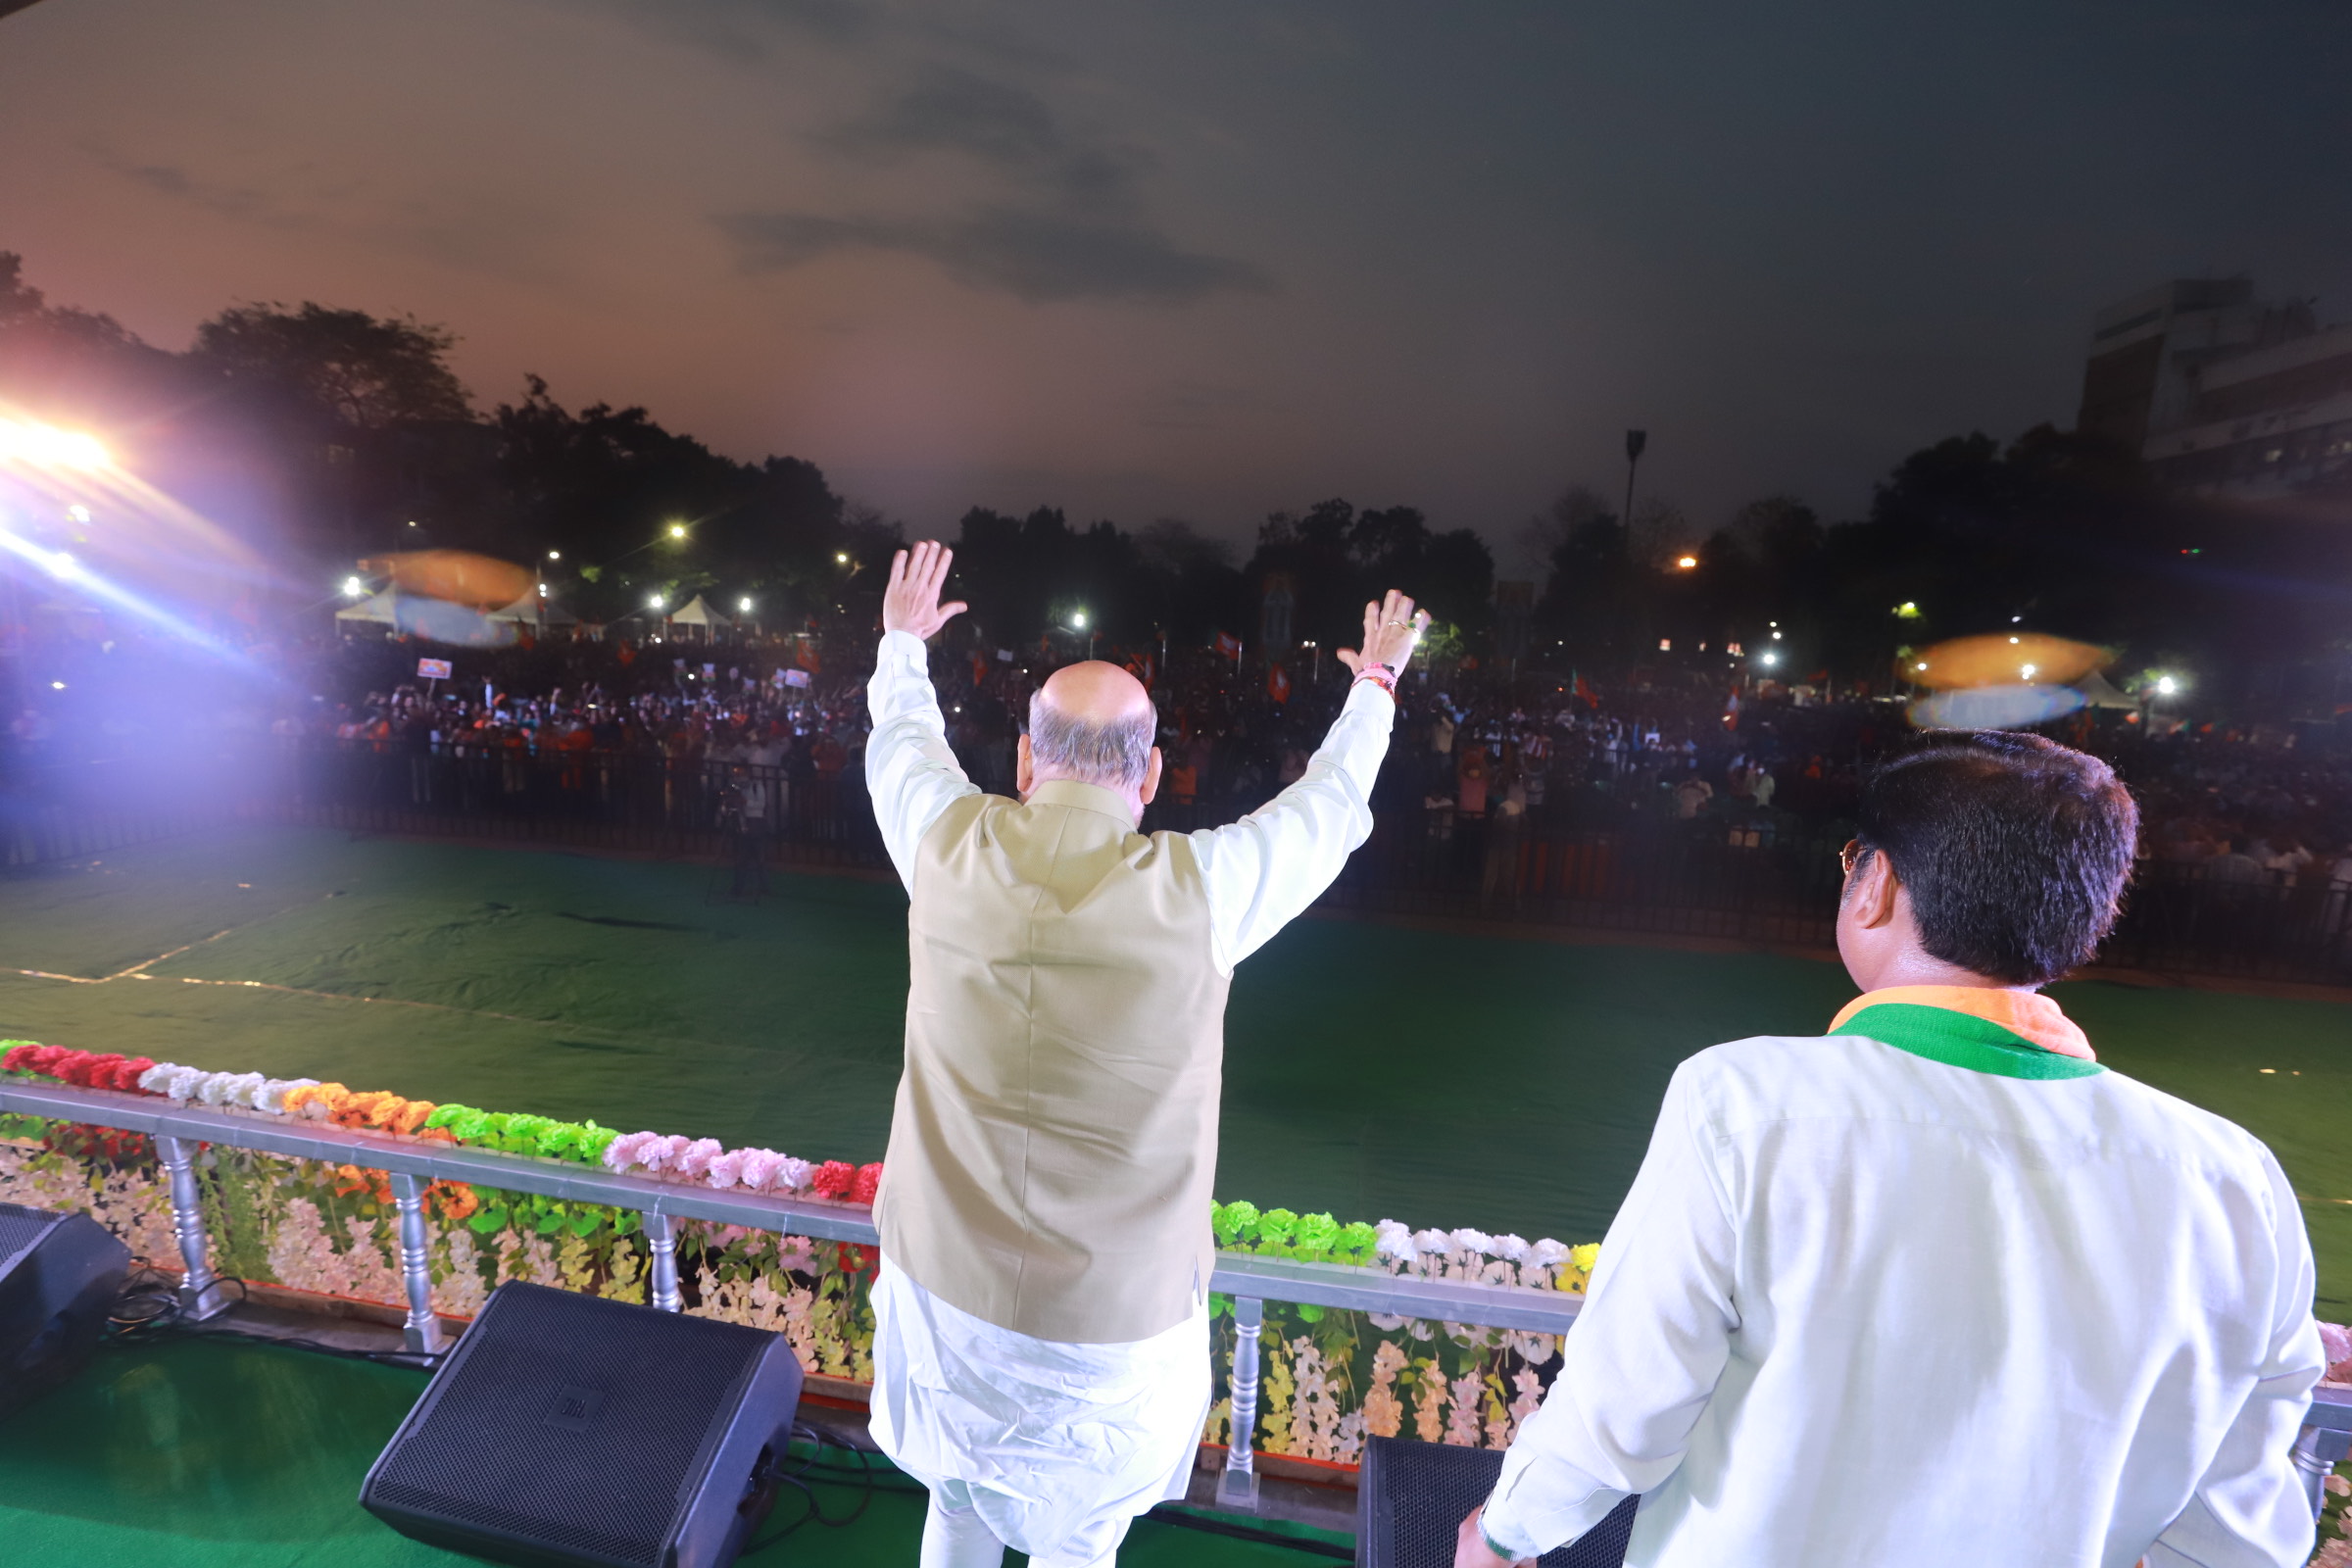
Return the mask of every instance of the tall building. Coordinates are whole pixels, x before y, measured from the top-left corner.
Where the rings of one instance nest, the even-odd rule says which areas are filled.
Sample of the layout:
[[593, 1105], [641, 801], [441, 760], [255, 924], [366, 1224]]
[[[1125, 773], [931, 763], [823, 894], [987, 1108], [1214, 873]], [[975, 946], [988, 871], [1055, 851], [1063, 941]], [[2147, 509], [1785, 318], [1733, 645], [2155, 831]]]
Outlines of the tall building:
[[2183, 491], [2253, 498], [2286, 494], [2352, 481], [2352, 323], [2321, 328], [2308, 302], [2258, 302], [2250, 278], [2176, 280], [2102, 309], [2093, 321], [2077, 428], [2108, 437], [2139, 453], [2161, 482]]

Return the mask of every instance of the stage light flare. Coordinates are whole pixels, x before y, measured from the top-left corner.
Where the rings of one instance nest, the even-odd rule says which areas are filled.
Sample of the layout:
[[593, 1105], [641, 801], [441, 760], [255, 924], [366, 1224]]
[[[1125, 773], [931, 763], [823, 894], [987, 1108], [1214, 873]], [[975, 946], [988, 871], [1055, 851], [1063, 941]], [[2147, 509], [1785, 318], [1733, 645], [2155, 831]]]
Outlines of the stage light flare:
[[2162, 675], [2155, 681], [2155, 689], [2158, 695], [2165, 696], [2175, 695], [2180, 690], [2180, 683], [2172, 675]]
[[67, 515], [70, 520], [78, 524], [88, 524], [92, 519], [92, 514], [86, 506], [77, 504], [67, 507]]
[[750, 613], [754, 608], [754, 600], [748, 596], [739, 599], [739, 612], [743, 613]]
[[1778, 655], [1769, 651], [1760, 656], [1760, 662], [1767, 667], [1772, 667], [1778, 664]]
[[342, 592], [346, 597], [356, 600], [366, 598], [368, 591], [364, 580], [356, 575], [346, 577], [342, 585]]
[[837, 552], [834, 558], [837, 564], [846, 565], [850, 563], [850, 555], [846, 552]]
[[1694, 569], [1699, 564], [1697, 558], [1693, 556], [1687, 555], [1677, 558], [1676, 565], [1678, 569], [1687, 570]]
[[551, 561], [559, 561], [563, 558], [561, 552], [557, 550], [550, 550], [547, 554], [547, 559]]
[[1088, 616], [1086, 612], [1082, 610], [1073, 613], [1071, 624], [1073, 628], [1081, 630], [1085, 629], [1088, 623]]
[[89, 433], [66, 430], [37, 421], [0, 418], [0, 464], [16, 463], [37, 467], [94, 470], [111, 466], [112, 459], [103, 443]]
[[668, 537], [674, 540], [684, 540], [688, 535], [687, 526], [681, 522], [671, 522], [667, 529]]
[[665, 607], [665, 595], [657, 592], [649, 597], [649, 608], [660, 611]]

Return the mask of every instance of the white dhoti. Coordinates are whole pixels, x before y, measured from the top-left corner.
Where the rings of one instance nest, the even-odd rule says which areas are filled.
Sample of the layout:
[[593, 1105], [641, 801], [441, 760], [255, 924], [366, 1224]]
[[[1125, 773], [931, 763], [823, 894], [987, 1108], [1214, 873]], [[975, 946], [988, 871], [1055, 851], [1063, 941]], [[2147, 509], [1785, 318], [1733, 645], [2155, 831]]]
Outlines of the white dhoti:
[[1121, 1344], [1065, 1344], [1017, 1334], [972, 1316], [930, 1294], [884, 1258], [873, 1286], [875, 1381], [870, 1429], [883, 1453], [932, 1491], [934, 1519], [976, 1516], [995, 1539], [1055, 1568], [1108, 1562], [1135, 1516], [1185, 1494], [1210, 1404], [1209, 1319], [1204, 1298], [1191, 1318], [1146, 1341]]

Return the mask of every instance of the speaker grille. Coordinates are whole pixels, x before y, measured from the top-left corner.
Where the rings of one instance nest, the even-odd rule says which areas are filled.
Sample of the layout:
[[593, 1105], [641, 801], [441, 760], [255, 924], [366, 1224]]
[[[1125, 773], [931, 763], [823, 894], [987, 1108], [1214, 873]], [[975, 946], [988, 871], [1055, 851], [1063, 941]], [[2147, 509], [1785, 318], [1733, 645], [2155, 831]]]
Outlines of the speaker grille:
[[0, 1269], [5, 1269], [18, 1254], [33, 1245], [47, 1229], [58, 1222], [59, 1214], [0, 1202]]
[[619, 1562], [657, 1568], [664, 1543], [698, 1489], [695, 1461], [713, 1427], [723, 1427], [733, 1410], [729, 1395], [770, 1339], [758, 1331], [540, 1288], [508, 1286], [466, 1335], [460, 1355], [437, 1381], [435, 1404], [385, 1459], [372, 1491], [380, 1501]]
[[[1407, 1440], [1372, 1438], [1367, 1445], [1359, 1504], [1364, 1536], [1362, 1560], [1367, 1568], [1450, 1568], [1461, 1519], [1488, 1497], [1500, 1473], [1502, 1453]], [[1639, 1498], [1628, 1497], [1582, 1539], [1541, 1556], [1541, 1568], [1619, 1568], [1628, 1544]]]

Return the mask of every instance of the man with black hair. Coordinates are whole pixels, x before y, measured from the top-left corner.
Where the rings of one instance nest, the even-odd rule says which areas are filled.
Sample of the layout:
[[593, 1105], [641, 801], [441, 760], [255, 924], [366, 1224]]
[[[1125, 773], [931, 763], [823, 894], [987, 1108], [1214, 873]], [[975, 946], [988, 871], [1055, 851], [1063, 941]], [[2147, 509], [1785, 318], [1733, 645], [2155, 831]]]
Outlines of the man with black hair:
[[1546, 1404], [1521, 1427], [1490, 1500], [1463, 1522], [1456, 1568], [1499, 1568], [1577, 1539], [1630, 1494], [1643, 1496], [1626, 1562], [1647, 1568], [1886, 1565], [2289, 1568], [2308, 1558], [2314, 1514], [2289, 1454], [2325, 1358], [2312, 1313], [2313, 1262], [2296, 1198], [2270, 1152], [2237, 1126], [2099, 1066], [2083, 1034], [2039, 988], [2088, 960], [2115, 918], [2136, 841], [2136, 806], [2106, 764], [2031, 734], [1941, 731], [1879, 768], [1866, 787], [1837, 917], [1839, 954], [1862, 992], [1819, 1038], [1755, 1038], [1702, 1051], [1676, 1070], [1643, 1163], [1609, 1232]]

